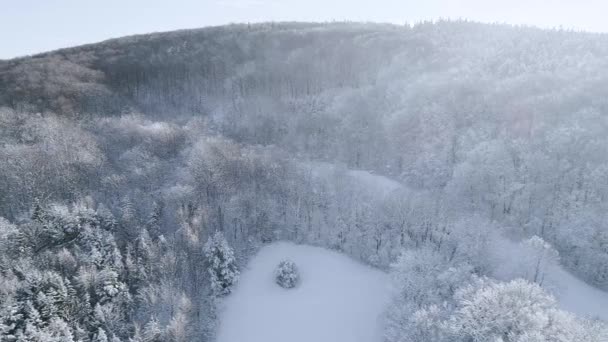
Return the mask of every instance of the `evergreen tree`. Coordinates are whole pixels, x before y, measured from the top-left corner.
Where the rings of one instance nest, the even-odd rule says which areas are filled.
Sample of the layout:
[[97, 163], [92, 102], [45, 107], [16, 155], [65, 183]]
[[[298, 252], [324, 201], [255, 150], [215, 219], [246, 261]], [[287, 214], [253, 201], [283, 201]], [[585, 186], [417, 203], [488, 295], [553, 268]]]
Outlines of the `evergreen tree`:
[[66, 322], [62, 319], [58, 318], [55, 318], [51, 320], [49, 325], [46, 330], [48, 334], [52, 338], [48, 341], [59, 342], [74, 342], [74, 338], [72, 330]]
[[174, 342], [185, 342], [189, 341], [190, 333], [189, 325], [190, 321], [189, 315], [191, 310], [191, 303], [185, 295], [183, 294], [179, 300], [179, 305], [177, 310], [167, 327], [167, 337], [169, 341]]
[[239, 273], [232, 248], [229, 246], [223, 234], [218, 231], [208, 240], [204, 247], [204, 251], [208, 264], [208, 273], [210, 277], [211, 287], [214, 296], [219, 297], [230, 294], [239, 277]]
[[3, 303], [5, 304], [0, 310], [0, 336], [8, 341], [14, 341], [18, 338], [14, 335], [19, 331], [16, 329], [21, 322], [23, 322], [24, 316], [22, 312], [16, 304]]
[[292, 261], [288, 260], [282, 260], [279, 264], [275, 270], [275, 279], [276, 283], [282, 287], [287, 289], [295, 287], [299, 281], [299, 274], [296, 265]]
[[163, 212], [163, 206], [162, 202], [154, 202], [153, 208], [149, 218], [146, 224], [146, 228], [149, 232], [150, 236], [154, 241], [158, 239], [162, 233], [161, 230], [161, 223]]
[[162, 331], [159, 324], [158, 320], [156, 318], [152, 318], [144, 327], [142, 337], [143, 342], [161, 342], [162, 340]]
[[103, 328], [99, 328], [98, 331], [93, 340], [93, 342], [108, 342], [108, 338], [106, 333], [104, 329]]
[[34, 206], [32, 210], [31, 220], [38, 223], [43, 223], [45, 219], [47, 214], [45, 210], [43, 209], [41, 204], [38, 198], [36, 198], [34, 204]]

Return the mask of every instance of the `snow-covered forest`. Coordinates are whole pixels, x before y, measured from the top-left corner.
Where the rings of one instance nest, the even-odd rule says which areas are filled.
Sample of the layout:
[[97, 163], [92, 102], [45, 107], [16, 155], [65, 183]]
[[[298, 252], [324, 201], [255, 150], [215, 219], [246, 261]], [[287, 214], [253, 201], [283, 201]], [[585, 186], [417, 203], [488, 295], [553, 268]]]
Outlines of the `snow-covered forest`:
[[292, 23], [243, 24], [127, 37], [0, 62], [0, 341], [79, 341], [104, 342], [217, 341], [225, 308], [248, 262], [263, 247], [281, 240], [330, 249], [390, 275], [391, 292], [380, 318], [381, 342], [539, 342], [608, 341], [608, 270], [608, 35], [455, 21], [442, 21], [411, 26], [346, 23], [318, 24]]

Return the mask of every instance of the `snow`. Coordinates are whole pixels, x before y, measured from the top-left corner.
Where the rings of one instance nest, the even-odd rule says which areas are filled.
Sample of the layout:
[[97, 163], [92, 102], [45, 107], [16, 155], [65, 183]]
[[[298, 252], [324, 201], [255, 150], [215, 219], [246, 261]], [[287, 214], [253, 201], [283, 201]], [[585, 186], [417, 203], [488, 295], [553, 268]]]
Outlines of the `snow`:
[[[548, 269], [547, 271], [545, 288], [556, 297], [561, 308], [565, 310], [581, 316], [601, 319], [608, 321], [608, 292], [599, 289], [587, 283], [573, 275], [560, 265]], [[374, 174], [361, 170], [349, 170], [348, 174], [358, 179], [361, 185], [370, 188], [374, 187], [384, 195], [404, 187], [401, 183], [384, 176]], [[502, 261], [506, 263], [512, 263], [508, 267], [519, 267], [518, 263], [513, 261], [518, 259], [517, 253], [513, 253], [520, 248], [506, 239], [500, 242], [504, 244], [503, 253], [507, 254]]]
[[558, 299], [560, 304], [563, 309], [582, 316], [588, 316], [594, 318], [598, 318], [608, 321], [608, 292], [603, 291], [588, 284], [573, 275], [561, 267], [556, 267], [549, 271], [548, 277], [550, 282], [553, 286], [555, 290], [549, 291]]
[[[389, 294], [389, 280], [385, 273], [360, 264], [345, 256], [322, 248], [288, 243], [276, 243], [263, 248], [250, 262], [233, 294], [227, 298], [221, 312], [218, 342], [313, 342], [368, 342], [381, 341], [380, 317], [388, 302]], [[296, 263], [302, 279], [295, 289], [283, 289], [275, 283], [273, 271], [282, 259], [290, 259]]]
[[403, 188], [402, 184], [385, 176], [373, 174], [367, 171], [361, 170], [351, 170], [347, 173], [358, 180], [362, 186], [375, 189], [381, 192], [384, 196], [398, 189]]
[[355, 169], [348, 169], [343, 165], [324, 162], [312, 162], [310, 163], [301, 164], [305, 167], [308, 168], [313, 176], [319, 178], [329, 178], [332, 174], [334, 175], [339, 174], [355, 180], [354, 185], [360, 189], [384, 197], [396, 190], [404, 188], [403, 184], [386, 176], [374, 174], [373, 172], [365, 170]]
[[[608, 321], [608, 293], [592, 286], [572, 274], [559, 264], [556, 264], [549, 267], [545, 270], [546, 274], [542, 286], [557, 299], [560, 308], [580, 316], [594, 318], [598, 318]], [[520, 271], [524, 266], [526, 256], [522, 250], [521, 245], [505, 238], [496, 241], [492, 249], [500, 267], [494, 270], [494, 274], [499, 280], [507, 281], [522, 276]]]

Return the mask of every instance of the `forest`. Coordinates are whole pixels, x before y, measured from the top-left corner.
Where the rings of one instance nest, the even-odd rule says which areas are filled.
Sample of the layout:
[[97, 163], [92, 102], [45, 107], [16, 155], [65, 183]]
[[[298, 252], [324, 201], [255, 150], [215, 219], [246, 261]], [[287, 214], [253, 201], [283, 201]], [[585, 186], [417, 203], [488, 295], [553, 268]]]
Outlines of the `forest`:
[[437, 21], [408, 26], [343, 22], [239, 24], [127, 37], [0, 62], [0, 341], [114, 342], [215, 341], [219, 310], [239, 271], [261, 247], [277, 240], [330, 248], [388, 273], [396, 291], [383, 318], [386, 342], [472, 342], [608, 341], [606, 321], [563, 311], [552, 296], [548, 269], [559, 266], [601, 291], [608, 289], [608, 35], [463, 21]]

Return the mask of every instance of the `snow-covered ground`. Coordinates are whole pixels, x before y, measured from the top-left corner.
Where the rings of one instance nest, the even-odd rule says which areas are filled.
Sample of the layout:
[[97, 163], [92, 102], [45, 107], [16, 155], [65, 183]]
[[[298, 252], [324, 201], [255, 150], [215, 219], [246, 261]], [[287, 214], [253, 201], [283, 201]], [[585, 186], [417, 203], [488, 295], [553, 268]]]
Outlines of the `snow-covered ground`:
[[382, 195], [386, 195], [398, 189], [403, 188], [402, 184], [396, 181], [384, 176], [371, 173], [369, 171], [359, 170], [349, 170], [348, 174], [358, 180], [360, 185], [369, 188], [374, 188], [379, 191]]
[[323, 162], [310, 162], [302, 165], [310, 170], [314, 177], [327, 177], [336, 173], [341, 174], [346, 177], [350, 177], [357, 182], [353, 184], [369, 192], [383, 197], [398, 189], [405, 188], [402, 184], [390, 178], [364, 170], [347, 169], [343, 165], [339, 165]]
[[551, 270], [548, 276], [549, 280], [554, 288], [551, 292], [555, 295], [563, 309], [582, 316], [588, 316], [608, 321], [608, 292], [603, 291], [588, 284], [573, 275], [561, 267], [558, 267]]
[[[389, 298], [388, 277], [384, 273], [360, 264], [345, 256], [322, 248], [284, 243], [276, 243], [262, 249], [250, 262], [247, 269], [243, 271], [239, 284], [232, 295], [226, 299], [220, 318], [221, 325], [218, 334], [218, 342], [372, 342], [381, 341], [381, 331], [379, 319]], [[289, 290], [279, 287], [274, 281], [273, 272], [278, 263], [285, 258], [295, 261], [302, 279], [297, 287]]]
[[[608, 321], [608, 292], [603, 291], [590, 285], [573, 275], [558, 263], [558, 264], [551, 265], [544, 270], [544, 276], [543, 287], [549, 292], [554, 295], [562, 309], [584, 317], [598, 318]], [[526, 255], [522, 250], [521, 245], [508, 239], [504, 238], [496, 241], [496, 245], [492, 249], [500, 267], [494, 270], [496, 276], [502, 280], [510, 280], [514, 278], [523, 276], [525, 265], [530, 263], [526, 259]]]

